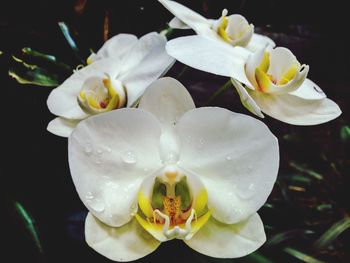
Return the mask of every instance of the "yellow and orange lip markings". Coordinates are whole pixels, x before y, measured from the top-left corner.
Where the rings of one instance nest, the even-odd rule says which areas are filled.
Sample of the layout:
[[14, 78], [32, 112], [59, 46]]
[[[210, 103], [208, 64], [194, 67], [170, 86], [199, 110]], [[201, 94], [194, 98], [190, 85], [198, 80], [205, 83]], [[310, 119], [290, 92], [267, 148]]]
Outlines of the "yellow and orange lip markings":
[[112, 80], [108, 75], [104, 78], [94, 77], [89, 78], [84, 82], [83, 86], [78, 95], [78, 102], [80, 106], [83, 110], [89, 114], [96, 114], [113, 110], [124, 106], [126, 101], [124, 86], [116, 80]]
[[[138, 199], [139, 210], [135, 217], [142, 227], [161, 242], [175, 238], [188, 240], [204, 225], [211, 216], [211, 212], [207, 207], [207, 192], [203, 188], [196, 196], [192, 196], [192, 192], [189, 185], [187, 184], [186, 177], [176, 173], [166, 174], [164, 175], [172, 175], [155, 179], [152, 196], [148, 197], [141, 191], [139, 192]], [[170, 181], [162, 181], [163, 179], [167, 180], [169, 176]]]

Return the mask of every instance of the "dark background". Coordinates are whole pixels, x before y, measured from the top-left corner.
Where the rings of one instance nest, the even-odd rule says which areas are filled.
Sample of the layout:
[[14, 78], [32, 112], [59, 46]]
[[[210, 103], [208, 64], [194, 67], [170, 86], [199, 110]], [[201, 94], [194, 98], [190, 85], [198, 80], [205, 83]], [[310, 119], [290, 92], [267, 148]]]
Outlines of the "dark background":
[[[86, 211], [78, 197], [70, 177], [67, 159], [67, 140], [46, 132], [47, 123], [55, 117], [50, 114], [46, 106], [46, 99], [52, 88], [19, 84], [8, 76], [8, 70], [19, 68], [10, 55], [23, 56], [20, 49], [28, 47], [53, 56], [74, 68], [83, 62], [93, 48], [96, 52], [106, 38], [119, 33], [132, 33], [140, 36], [151, 31], [161, 31], [173, 16], [156, 1], [144, 0], [112, 1], [78, 1], [58, 0], [52, 1], [34, 0], [30, 1], [4, 1], [0, 10], [0, 49], [3, 53], [0, 57], [0, 70], [2, 122], [1, 129], [2, 144], [1, 181], [1, 238], [3, 244], [0, 249], [2, 262], [110, 262], [85, 245], [83, 233], [83, 223]], [[199, 1], [179, 1], [207, 17], [218, 18], [225, 7], [232, 13], [240, 13], [256, 26], [256, 31], [269, 35], [279, 45], [289, 47], [301, 62], [311, 65], [309, 77], [321, 86], [328, 96], [339, 104], [343, 112], [341, 117], [329, 123], [310, 127], [300, 127], [288, 125], [267, 117], [264, 121], [279, 139], [281, 151], [281, 165], [278, 182], [266, 205], [260, 211], [268, 237], [268, 243], [252, 256], [237, 260], [218, 260], [203, 256], [186, 247], [181, 241], [173, 241], [162, 244], [160, 248], [140, 262], [336, 262], [350, 262], [349, 230], [332, 232], [332, 226], [349, 218], [349, 140], [346, 131], [349, 126], [349, 64], [348, 15], [341, 1], [301, 1], [256, 0], [234, 1], [203, 0]], [[205, 105], [209, 97], [228, 79], [188, 69], [178, 78], [192, 93], [197, 106]], [[249, 114], [241, 105], [235, 91], [230, 91], [224, 96], [217, 99], [210, 104], [228, 108], [235, 111]], [[78, 45], [79, 51], [74, 53], [57, 25], [58, 21], [65, 21]], [[43, 67], [62, 81], [71, 73], [44, 63]], [[167, 75], [177, 77], [183, 66], [177, 63]], [[26, 210], [31, 219], [26, 218], [20, 211], [18, 203]], [[174, 31], [171, 38], [192, 32]], [[322, 235], [330, 229], [331, 237]], [[108, 30], [103, 31], [107, 23]]]

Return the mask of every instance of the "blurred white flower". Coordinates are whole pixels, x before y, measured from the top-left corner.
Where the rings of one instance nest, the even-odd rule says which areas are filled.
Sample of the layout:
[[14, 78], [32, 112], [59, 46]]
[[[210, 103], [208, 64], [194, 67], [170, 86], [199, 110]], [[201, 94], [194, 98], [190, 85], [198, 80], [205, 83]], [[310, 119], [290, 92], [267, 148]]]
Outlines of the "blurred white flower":
[[325, 94], [320, 87], [310, 80], [306, 78], [309, 70], [309, 66], [300, 64], [296, 58], [289, 49], [281, 47], [256, 50], [254, 54], [238, 46], [233, 48], [217, 41], [213, 41], [199, 36], [191, 36], [189, 42], [189, 37], [178, 38], [168, 42], [166, 48], [168, 53], [181, 62], [194, 68], [218, 75], [230, 77], [240, 96], [242, 102], [245, 107], [253, 113], [260, 117], [264, 117], [262, 113], [263, 112], [272, 117], [287, 123], [297, 125], [311, 125], [320, 124], [334, 119], [340, 115], [341, 111], [336, 103], [327, 98]]
[[79, 123], [68, 140], [70, 171], [79, 196], [89, 210], [85, 225], [85, 235], [87, 243], [100, 254], [117, 261], [129, 261], [138, 259], [154, 251], [160, 243], [174, 238], [181, 239], [194, 250], [209, 256], [223, 258], [232, 258], [244, 256], [258, 249], [266, 240], [262, 222], [256, 211], [264, 204], [273, 187], [277, 175], [279, 163], [279, 154], [277, 140], [263, 123], [251, 117], [215, 107], [201, 108], [196, 109], [189, 93], [179, 82], [171, 78], [163, 78], [156, 81], [147, 89], [142, 98], [138, 109], [126, 108], [91, 117]]
[[49, 96], [47, 103], [49, 110], [54, 114], [59, 116], [49, 123], [48, 128], [49, 131], [59, 136], [68, 137], [76, 125], [79, 121], [86, 118], [91, 115], [131, 106], [142, 94], [148, 85], [165, 73], [175, 61], [165, 51], [166, 38], [152, 31], [139, 39], [136, 36], [128, 34], [120, 34], [108, 40], [96, 54], [94, 52], [88, 59], [88, 66], [76, 71], [64, 82], [60, 86], [53, 90]]
[[[232, 46], [242, 46], [251, 51], [254, 51], [268, 46], [272, 48], [276, 45], [269, 37], [254, 33], [254, 26], [247, 21], [244, 17], [238, 14], [235, 14], [227, 16], [228, 12], [225, 8], [220, 18], [215, 20], [206, 18], [186, 7], [174, 1], [166, 0], [159, 0], [160, 3], [172, 13], [175, 17], [170, 21], [169, 26], [173, 28], [182, 29], [192, 28], [198, 35], [228, 44]], [[187, 37], [186, 39], [189, 45], [191, 44], [191, 37]]]

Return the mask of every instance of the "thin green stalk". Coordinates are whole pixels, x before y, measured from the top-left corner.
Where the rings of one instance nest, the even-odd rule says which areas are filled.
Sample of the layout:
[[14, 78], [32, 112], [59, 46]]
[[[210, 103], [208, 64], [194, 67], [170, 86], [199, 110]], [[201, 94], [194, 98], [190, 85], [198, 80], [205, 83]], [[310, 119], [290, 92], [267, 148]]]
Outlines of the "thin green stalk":
[[206, 103], [206, 105], [210, 105], [212, 101], [214, 101], [217, 97], [221, 95], [225, 92], [230, 88], [233, 86], [231, 80], [228, 80], [225, 84], [218, 89], [208, 100]]
[[185, 65], [184, 66], [180, 72], [177, 76], [176, 79], [180, 79], [184, 74], [186, 71], [188, 67], [189, 66]]

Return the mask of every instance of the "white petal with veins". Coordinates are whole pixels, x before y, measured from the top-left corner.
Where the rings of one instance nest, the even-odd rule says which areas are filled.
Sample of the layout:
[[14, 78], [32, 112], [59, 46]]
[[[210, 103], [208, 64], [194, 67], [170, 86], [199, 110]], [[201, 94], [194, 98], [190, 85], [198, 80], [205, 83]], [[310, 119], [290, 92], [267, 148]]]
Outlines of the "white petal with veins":
[[264, 227], [259, 215], [255, 213], [246, 220], [235, 224], [229, 225], [221, 223], [214, 219], [210, 219], [198, 233], [191, 239], [184, 242], [190, 247], [198, 252], [211, 257], [222, 258], [236, 258], [245, 256], [255, 251], [267, 240], [264, 231]]
[[213, 210], [213, 215], [217, 220], [229, 224], [233, 224], [245, 219], [257, 211], [265, 202], [273, 187], [277, 175], [279, 163], [279, 153], [277, 140], [263, 123], [253, 118], [241, 114], [237, 114], [221, 108], [209, 107], [189, 111], [180, 119], [176, 128], [180, 139], [180, 158], [179, 165], [195, 173], [202, 181], [208, 192], [208, 207]]
[[102, 223], [89, 212], [85, 222], [85, 233], [86, 241], [90, 247], [99, 253], [108, 258], [115, 261], [124, 262], [136, 260], [145, 256], [157, 249], [160, 244], [160, 242], [155, 239], [141, 227], [135, 219], [131, 220], [129, 223], [117, 228], [111, 227]]

